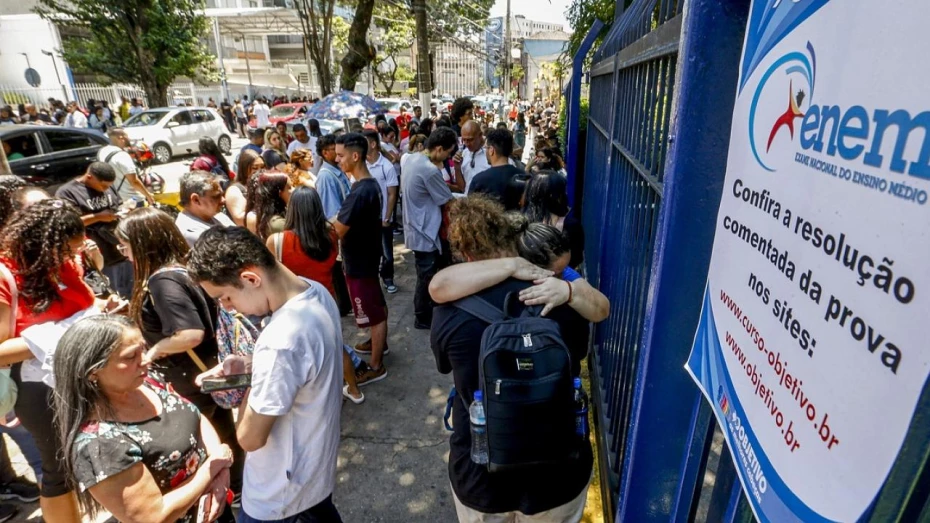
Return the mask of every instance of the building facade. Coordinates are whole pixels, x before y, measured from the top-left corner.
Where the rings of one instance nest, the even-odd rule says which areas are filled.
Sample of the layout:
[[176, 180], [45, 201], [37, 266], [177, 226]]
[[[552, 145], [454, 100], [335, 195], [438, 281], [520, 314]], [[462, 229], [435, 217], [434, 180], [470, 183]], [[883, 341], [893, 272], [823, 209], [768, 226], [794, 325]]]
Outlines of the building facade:
[[[483, 46], [489, 58], [485, 60], [484, 69], [485, 83], [490, 89], [497, 90], [501, 88], [501, 80], [497, 73], [498, 67], [502, 63], [505, 43], [506, 23], [506, 17], [495, 17], [489, 19], [487, 27], [483, 34]], [[512, 15], [510, 22], [511, 48], [520, 48], [520, 42], [539, 33], [555, 32], [562, 33], [564, 29], [564, 25], [531, 20], [522, 15]], [[512, 63], [522, 63], [524, 58], [520, 55], [511, 59]]]

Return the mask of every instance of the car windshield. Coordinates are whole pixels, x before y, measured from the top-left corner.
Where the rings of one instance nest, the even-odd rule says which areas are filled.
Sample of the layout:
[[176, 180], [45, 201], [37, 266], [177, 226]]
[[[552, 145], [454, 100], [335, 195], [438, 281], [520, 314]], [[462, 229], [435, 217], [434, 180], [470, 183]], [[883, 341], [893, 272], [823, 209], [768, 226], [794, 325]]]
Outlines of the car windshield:
[[157, 124], [169, 111], [165, 110], [152, 110], [148, 111], [145, 111], [130, 118], [124, 123], [124, 127], [133, 127], [148, 126]]
[[270, 117], [278, 118], [285, 117], [292, 115], [297, 107], [291, 106], [285, 106], [281, 105], [271, 109], [270, 113]]

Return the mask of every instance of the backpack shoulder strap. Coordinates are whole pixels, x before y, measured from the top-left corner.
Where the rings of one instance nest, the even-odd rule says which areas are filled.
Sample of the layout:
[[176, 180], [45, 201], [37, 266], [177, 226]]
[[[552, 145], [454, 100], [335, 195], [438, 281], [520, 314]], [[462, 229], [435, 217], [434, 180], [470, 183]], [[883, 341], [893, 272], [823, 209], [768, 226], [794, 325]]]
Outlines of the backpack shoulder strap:
[[452, 305], [459, 309], [464, 311], [489, 324], [501, 321], [506, 318], [504, 311], [496, 307], [483, 298], [476, 296], [468, 296], [452, 303]]

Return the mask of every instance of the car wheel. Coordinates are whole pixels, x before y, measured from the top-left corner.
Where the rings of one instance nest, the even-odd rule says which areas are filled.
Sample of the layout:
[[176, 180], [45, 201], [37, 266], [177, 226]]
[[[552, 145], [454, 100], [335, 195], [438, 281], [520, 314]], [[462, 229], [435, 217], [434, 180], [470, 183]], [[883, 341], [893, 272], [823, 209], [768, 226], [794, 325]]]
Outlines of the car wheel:
[[222, 135], [219, 139], [217, 144], [221, 152], [225, 155], [230, 154], [231, 150], [231, 141], [230, 137], [226, 135]]
[[169, 162], [172, 157], [172, 153], [170, 148], [167, 144], [163, 143], [157, 143], [152, 147], [152, 151], [154, 156], [155, 161], [159, 164], [164, 164]]

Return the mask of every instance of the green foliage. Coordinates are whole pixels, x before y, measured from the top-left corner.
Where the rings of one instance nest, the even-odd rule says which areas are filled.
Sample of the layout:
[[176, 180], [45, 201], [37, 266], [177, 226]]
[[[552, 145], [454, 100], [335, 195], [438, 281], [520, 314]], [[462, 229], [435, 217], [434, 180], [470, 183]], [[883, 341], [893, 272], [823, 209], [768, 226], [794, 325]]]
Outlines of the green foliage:
[[[567, 144], [567, 98], [562, 97], [559, 110], [558, 123], [558, 130], [560, 141], [563, 145]], [[589, 102], [588, 98], [582, 98], [580, 102], [579, 125], [579, 132], [587, 129], [589, 110]]]
[[[583, 40], [596, 19], [600, 19], [606, 25], [600, 34], [599, 40], [606, 34], [613, 22], [617, 0], [573, 0], [566, 14], [572, 33], [566, 53], [569, 57], [573, 57], [577, 52]], [[622, 0], [628, 3], [630, 0]]]
[[468, 36], [478, 34], [483, 31], [490, 13], [490, 9], [494, 4], [494, 0], [476, 0], [458, 1], [438, 0], [427, 0], [429, 25], [434, 37], [444, 35]]
[[153, 106], [166, 105], [168, 87], [177, 76], [185, 76], [202, 80], [216, 79], [215, 60], [202, 42], [208, 34], [209, 23], [198, 11], [205, 6], [202, 0], [41, 0], [36, 12], [45, 19], [52, 20], [63, 26], [75, 28], [88, 36], [68, 40], [62, 52], [64, 58], [73, 68], [101, 75], [111, 82], [137, 83], [143, 88]]
[[410, 81], [414, 79], [415, 75], [408, 62], [410, 49], [415, 45], [415, 22], [410, 11], [394, 4], [386, 3], [377, 3], [372, 23], [380, 30], [375, 42], [377, 54], [372, 64], [372, 69], [377, 80], [385, 86], [387, 96], [392, 96], [394, 85], [397, 81]]

